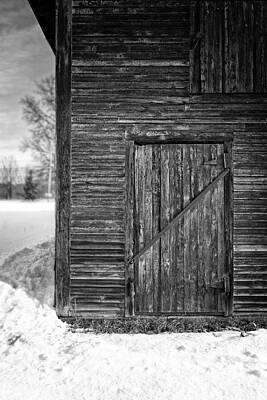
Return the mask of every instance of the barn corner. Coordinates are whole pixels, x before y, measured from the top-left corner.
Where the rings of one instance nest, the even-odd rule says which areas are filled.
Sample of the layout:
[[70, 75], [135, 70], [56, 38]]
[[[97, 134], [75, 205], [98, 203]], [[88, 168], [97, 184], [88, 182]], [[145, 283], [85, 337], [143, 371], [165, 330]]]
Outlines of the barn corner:
[[85, 318], [100, 318], [196, 316], [206, 317], [251, 316], [267, 315], [267, 134], [266, 115], [267, 93], [267, 6], [264, 0], [125, 0], [57, 0], [56, 60], [57, 90], [57, 165], [56, 302], [59, 317], [76, 315]]

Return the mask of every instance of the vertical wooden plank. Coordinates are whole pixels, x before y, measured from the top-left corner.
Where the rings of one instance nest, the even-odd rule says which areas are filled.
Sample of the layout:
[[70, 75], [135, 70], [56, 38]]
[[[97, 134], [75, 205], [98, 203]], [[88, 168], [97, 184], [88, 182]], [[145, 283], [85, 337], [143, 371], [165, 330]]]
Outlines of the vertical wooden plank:
[[[205, 273], [204, 250], [204, 200], [201, 200], [197, 206], [198, 224], [198, 275], [197, 273], [198, 281], [198, 304], [197, 311], [200, 312], [205, 311], [205, 300], [206, 292]], [[198, 192], [200, 192], [204, 189], [205, 181], [204, 151], [204, 144], [198, 144], [197, 157], [198, 182]]]
[[225, 50], [226, 60], [227, 92], [231, 93], [236, 92], [253, 92], [254, 88], [254, 59], [255, 55], [254, 46], [255, 35], [254, 24], [254, 2], [236, 0], [234, 1], [226, 1], [226, 35]]
[[[152, 149], [153, 145], [144, 146], [144, 188], [145, 186], [144, 195], [144, 245], [147, 245], [152, 238]], [[153, 272], [152, 257], [153, 247], [151, 247], [146, 253], [144, 257], [145, 259], [145, 273], [144, 308], [144, 312], [153, 312]]]
[[[254, 2], [243, 1], [241, 5], [239, 5], [239, 10], [242, 10], [242, 15], [239, 17], [242, 22], [242, 26], [239, 33], [240, 37], [239, 36], [240, 55], [239, 60], [239, 83], [238, 92], [253, 92], [253, 69], [254, 61], [253, 63], [254, 51]], [[240, 40], [241, 36], [242, 40]]]
[[[161, 239], [161, 301], [162, 307], [161, 311], [166, 312], [170, 311], [170, 287], [169, 283], [170, 277], [170, 262], [169, 241], [170, 233], [166, 232], [164, 236]], [[169, 150], [168, 145], [161, 145], [161, 228], [163, 229], [168, 223], [170, 219], [169, 194]]]
[[201, 14], [202, 24], [202, 31], [203, 35], [201, 56], [202, 72], [202, 92], [207, 93], [215, 93], [222, 92], [222, 50], [223, 45], [222, 38], [222, 25], [224, 20], [222, 11], [224, 3], [220, 1], [212, 2], [208, 1], [202, 2], [202, 10]]
[[190, 93], [201, 93], [201, 79], [200, 62], [201, 64], [200, 55], [201, 40], [200, 35], [201, 35], [200, 18], [200, 0], [191, 1], [190, 22], [191, 20], [190, 27], [191, 45], [190, 54]]
[[262, 93], [267, 91], [267, 70], [266, 66], [267, 62], [267, 42], [266, 38], [267, 34], [267, 5], [265, 1], [255, 1], [254, 4], [254, 92], [258, 93]]
[[267, 66], [266, 68], [267, 62], [267, 39], [266, 41], [267, 33], [267, 5], [265, 1], [263, 1], [262, 4], [262, 26], [261, 30], [263, 31], [263, 47], [262, 54], [263, 52], [262, 61], [263, 68], [261, 84], [263, 89], [262, 92], [267, 92]]
[[236, 35], [236, 31], [235, 22], [237, 18], [235, 17], [236, 9], [235, 5], [232, 1], [226, 0], [225, 3], [225, 58], [226, 60], [225, 65], [226, 85], [225, 89], [226, 93], [231, 93], [237, 91], [237, 84], [236, 80], [237, 78], [236, 63], [236, 59], [238, 52], [238, 44]]
[[[198, 261], [198, 230], [197, 211], [197, 207], [195, 207], [190, 211], [188, 216], [190, 220], [188, 223], [190, 223], [189, 250], [189, 261], [188, 265], [190, 273], [190, 312], [196, 312], [197, 310], [198, 284], [197, 286], [198, 278], [198, 267], [197, 269]], [[190, 169], [190, 202], [195, 198], [197, 194], [198, 179], [197, 160], [197, 144], [189, 145]]]
[[[239, 92], [242, 87], [243, 65], [244, 49], [245, 45], [244, 40], [245, 39], [244, 32], [244, 23], [243, 6], [243, 2], [234, 1], [236, 2], [232, 5], [234, 18], [233, 20], [234, 34], [233, 38], [235, 42], [233, 44], [235, 48], [235, 80], [236, 84], [233, 92]], [[243, 43], [240, 47], [240, 40]]]
[[225, 0], [224, 3], [224, 69], [225, 85], [224, 89], [225, 93], [230, 93], [231, 79], [230, 73], [231, 69], [230, 46], [230, 39], [229, 35], [230, 27], [230, 17], [229, 6], [228, 1]]
[[[183, 226], [184, 234], [184, 311], [186, 312], [190, 311], [191, 300], [191, 287], [190, 254], [190, 211], [184, 217], [184, 228]], [[187, 206], [190, 202], [190, 146], [184, 143], [183, 148], [183, 207]]]
[[[217, 222], [218, 212], [217, 208], [218, 188], [218, 184], [210, 191], [210, 204], [211, 224], [210, 228], [211, 232], [211, 243], [210, 247], [211, 253], [211, 261], [209, 274], [210, 276], [210, 281], [213, 282], [218, 280], [218, 227]], [[220, 169], [218, 163], [217, 149], [219, 145], [217, 144], [210, 144], [211, 152], [211, 158], [214, 162], [210, 168], [210, 174], [211, 178], [210, 181], [212, 181], [218, 176]], [[211, 304], [210, 311], [217, 312], [218, 308], [219, 289], [215, 288], [210, 288], [211, 298]]]
[[56, 233], [55, 266], [55, 293], [56, 311], [59, 316], [66, 316], [69, 314], [70, 298], [69, 292], [70, 286], [70, 254], [69, 243], [70, 231], [69, 227], [70, 221], [70, 168], [71, 148], [70, 144], [71, 140], [71, 43], [72, 11], [72, 0], [58, 0], [57, 7], [57, 41], [56, 46], [57, 50], [56, 63], [56, 99], [57, 103], [56, 112], [56, 139], [57, 143], [56, 166]]
[[233, 168], [232, 163], [232, 146], [231, 142], [226, 142], [224, 146], [224, 152], [228, 155], [227, 159], [229, 164], [230, 172], [225, 178], [224, 183], [224, 193], [225, 215], [225, 239], [225, 251], [226, 269], [229, 274], [230, 278], [230, 293], [226, 296], [225, 301], [225, 315], [228, 315], [232, 312], [233, 302], [233, 251], [232, 247], [233, 241], [233, 218], [232, 197], [233, 189], [232, 172]]
[[[136, 180], [137, 178], [136, 184], [138, 195], [137, 201], [138, 217], [137, 221], [138, 225], [138, 239], [139, 237], [137, 248], [138, 246], [137, 252], [144, 247], [145, 243], [144, 232], [144, 211], [145, 181], [144, 177], [145, 169], [145, 157], [144, 146], [137, 146], [136, 149], [136, 159], [135, 157], [137, 167]], [[145, 266], [146, 268], [145, 259], [146, 255], [143, 255], [136, 264], [136, 268], [138, 272], [136, 274], [138, 283], [138, 287], [136, 290], [136, 312], [143, 312], [145, 299], [144, 300], [145, 292]]]
[[200, 3], [200, 22], [202, 37], [200, 52], [200, 61], [201, 83], [201, 93], [205, 93], [207, 90], [206, 91], [207, 85], [207, 74], [208, 74], [206, 61], [208, 56], [207, 52], [208, 46], [208, 33], [206, 20], [207, 10], [207, 6], [206, 1], [204, 1]]
[[[140, 249], [140, 197], [140, 188], [139, 184], [140, 176], [140, 147], [135, 145], [134, 158], [134, 165], [135, 169], [134, 176], [134, 195], [135, 199], [134, 204], [134, 249], [133, 251], [136, 255]], [[134, 265], [135, 290], [135, 311], [137, 314], [140, 310], [140, 298], [139, 267], [139, 260]]]
[[[177, 311], [184, 312], [184, 289], [185, 291], [184, 282], [184, 221], [183, 217], [177, 225], [176, 242], [176, 251], [175, 255], [177, 262], [176, 284], [177, 290]], [[177, 212], [181, 211], [184, 207], [183, 198], [183, 145], [176, 145], [176, 165], [175, 178], [177, 181], [176, 187], [177, 205]]]
[[[217, 273], [219, 279], [223, 278], [225, 271], [225, 258], [224, 225], [224, 216], [225, 212], [224, 201], [224, 180], [219, 182], [217, 188], [217, 203], [216, 207], [217, 211], [217, 218], [218, 240], [218, 260]], [[225, 145], [221, 144], [217, 146], [217, 156], [219, 168], [219, 173], [224, 167], [223, 161], [224, 151], [224, 146]], [[224, 298], [220, 292], [218, 295], [218, 312], [224, 312], [225, 307], [224, 302]]]
[[223, 19], [224, 1], [214, 2], [215, 11], [214, 14], [214, 21], [213, 19], [214, 26], [213, 45], [214, 60], [213, 83], [213, 92], [222, 93], [223, 89], [222, 85], [223, 79], [223, 31], [224, 17]]
[[[203, 248], [202, 269], [204, 270], [205, 282], [204, 304], [205, 310], [209, 310], [212, 306], [212, 299], [210, 294], [211, 280], [211, 273], [210, 275], [211, 267], [211, 224], [210, 203], [211, 197], [209, 191], [203, 200], [203, 222], [204, 220], [203, 229], [203, 235], [204, 233], [203, 242]], [[204, 187], [208, 186], [211, 180], [210, 171], [210, 166], [205, 164], [204, 173]], [[211, 158], [210, 144], [204, 144], [204, 162], [209, 162]]]
[[221, 92], [225, 94], [226, 88], [226, 51], [227, 45], [226, 24], [226, 20], [225, 5], [225, 1], [223, 0], [221, 3], [220, 11], [221, 19]]
[[129, 260], [133, 257], [134, 253], [133, 244], [134, 246], [134, 205], [135, 201], [134, 196], [134, 178], [135, 174], [134, 155], [134, 142], [129, 140], [126, 144], [126, 152], [125, 175], [126, 185], [125, 196], [126, 200], [125, 221], [125, 315], [126, 317], [134, 315], [135, 309], [133, 302], [133, 292], [135, 280], [134, 271], [134, 267], [133, 262], [129, 264]]
[[[161, 154], [160, 145], [153, 145], [152, 160], [152, 217], [152, 236], [154, 237], [161, 229], [160, 213], [161, 205]], [[159, 313], [161, 309], [161, 254], [160, 250], [161, 244], [161, 238], [153, 246], [152, 260], [153, 276], [153, 310], [155, 313]]]
[[[170, 266], [169, 290], [170, 292], [170, 312], [176, 312], [177, 306], [177, 247], [178, 225], [170, 229], [169, 236], [169, 244]], [[168, 145], [169, 149], [169, 196], [170, 218], [171, 221], [177, 214], [179, 205], [179, 196], [177, 184], [178, 184], [178, 180], [176, 174], [177, 173], [176, 168], [177, 144], [171, 144], [173, 145]]]

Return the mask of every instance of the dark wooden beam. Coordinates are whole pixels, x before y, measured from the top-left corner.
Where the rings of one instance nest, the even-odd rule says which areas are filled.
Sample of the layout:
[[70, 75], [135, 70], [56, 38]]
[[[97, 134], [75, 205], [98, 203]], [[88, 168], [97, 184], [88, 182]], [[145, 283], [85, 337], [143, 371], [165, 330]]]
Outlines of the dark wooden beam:
[[69, 244], [70, 198], [70, 152], [71, 130], [71, 26], [72, 0], [58, 0], [57, 24], [58, 28], [57, 35], [56, 76], [57, 111], [56, 128], [57, 145], [56, 180], [56, 249], [55, 272], [55, 280], [56, 290], [55, 295], [57, 314], [60, 316], [68, 316], [70, 303], [69, 293], [70, 285], [70, 251]]
[[52, 49], [55, 54], [55, 37], [56, 15], [56, 0], [28, 0], [31, 7], [34, 13], [43, 32], [45, 37]]
[[125, 317], [134, 316], [134, 301], [133, 297], [134, 279], [134, 267], [133, 263], [129, 263], [133, 256], [133, 233], [134, 225], [133, 227], [134, 215], [134, 193], [133, 195], [134, 187], [134, 141], [126, 141], [126, 163], [125, 167], [126, 181], [126, 188], [125, 192], [126, 196], [125, 224], [125, 250], [126, 248], [125, 257]]

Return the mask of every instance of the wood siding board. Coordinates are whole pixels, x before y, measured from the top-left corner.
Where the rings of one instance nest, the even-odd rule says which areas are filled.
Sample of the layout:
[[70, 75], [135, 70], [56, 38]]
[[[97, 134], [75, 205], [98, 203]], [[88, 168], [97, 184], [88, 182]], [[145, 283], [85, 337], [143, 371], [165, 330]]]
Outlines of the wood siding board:
[[[177, 311], [180, 312], [184, 310], [184, 300], [185, 280], [183, 263], [184, 257], [184, 219], [183, 217], [179, 223], [178, 222], [177, 229], [178, 231], [176, 235], [177, 241], [177, 275], [176, 279], [177, 283]], [[177, 212], [181, 211], [184, 207], [184, 200], [183, 187], [184, 183], [183, 176], [183, 145], [179, 144], [176, 148], [176, 168], [177, 190]]]
[[[198, 293], [198, 265], [199, 261], [198, 256], [198, 218], [197, 216], [198, 206], [193, 208], [190, 212], [190, 237], [189, 241], [190, 255], [190, 266], [191, 284], [190, 282], [191, 290], [191, 311], [195, 312], [197, 311]], [[191, 168], [190, 175], [190, 200], [192, 201], [198, 194], [198, 178], [199, 172], [197, 162], [197, 149], [198, 145], [192, 144], [189, 149], [190, 153], [190, 164]]]
[[[176, 226], [170, 230], [169, 239], [170, 270], [170, 311], [176, 312], [177, 308], [177, 251], [177, 241], [178, 227]], [[176, 165], [176, 155], [177, 145], [168, 145], [169, 153], [169, 196], [170, 220], [172, 220], [177, 213], [177, 204], [178, 200], [177, 196], [178, 192], [177, 188]]]
[[[203, 215], [204, 213], [204, 246], [203, 257], [202, 261], [203, 265], [205, 280], [205, 294], [204, 299], [205, 305], [205, 309], [209, 308], [212, 304], [210, 289], [211, 285], [211, 228], [210, 230], [211, 222], [210, 208], [211, 196], [208, 192], [203, 200], [204, 206]], [[204, 185], [205, 187], [211, 182], [210, 168], [209, 166], [206, 166], [204, 170]], [[209, 144], [204, 144], [204, 163], [209, 161], [211, 157], [211, 150]]]
[[[198, 274], [197, 272], [198, 280], [198, 304], [197, 311], [201, 312], [205, 310], [205, 293], [206, 289], [205, 278], [205, 264], [203, 261], [204, 247], [204, 198], [198, 205], [197, 209], [198, 217], [198, 254], [199, 258], [198, 267]], [[197, 156], [198, 160], [197, 162], [199, 174], [198, 177], [198, 190], [199, 192], [203, 190], [205, 186], [205, 182], [204, 180], [205, 176], [204, 165], [204, 144], [200, 144], [198, 147]]]
[[[140, 215], [139, 222], [139, 231], [140, 245], [141, 250], [145, 245], [145, 195], [146, 189], [145, 172], [146, 174], [145, 167], [145, 147], [140, 146], [139, 151], [140, 162], [139, 167], [138, 176], [138, 180], [139, 204], [138, 206]], [[142, 312], [146, 312], [145, 305], [146, 307], [146, 254], [145, 254], [140, 258], [138, 270], [139, 270], [139, 277], [140, 307]]]
[[196, 1], [191, 1], [190, 26], [191, 27], [190, 34], [191, 38], [190, 61], [190, 93], [197, 93], [201, 92], [201, 77], [200, 54], [201, 42], [202, 38], [201, 37], [200, 14], [200, 2], [195, 0]]
[[[225, 243], [224, 239], [225, 221], [224, 222], [225, 216], [224, 193], [224, 181], [218, 184], [217, 202], [218, 218], [217, 222], [218, 236], [218, 267], [217, 271], [218, 277], [222, 277], [225, 273]], [[225, 306], [223, 296], [218, 296], [218, 312], [224, 312]], [[218, 146], [217, 152], [218, 160], [222, 160], [224, 152], [224, 146]]]
[[[183, 228], [184, 234], [184, 261], [183, 265], [184, 271], [184, 305], [183, 309], [186, 313], [191, 311], [191, 291], [190, 256], [190, 216], [191, 210], [184, 217], [184, 224]], [[183, 207], [187, 206], [190, 202], [190, 174], [191, 170], [190, 155], [190, 149], [189, 145], [184, 144], [183, 147]]]
[[255, 37], [254, 46], [254, 83], [255, 91], [259, 93], [266, 92], [266, 67], [265, 69], [266, 62], [267, 46], [266, 42], [267, 22], [266, 23], [267, 15], [267, 8], [265, 2], [254, 2], [254, 39]]
[[[161, 184], [161, 150], [159, 145], [153, 145], [152, 160], [152, 236], [154, 237], [161, 229], [161, 220], [160, 216], [161, 204], [161, 198], [160, 194]], [[153, 273], [153, 312], [160, 312], [161, 308], [161, 255], [160, 251], [161, 245], [161, 238], [158, 242], [153, 245], [152, 263]]]
[[[234, 308], [235, 312], [244, 312], [243, 310], [248, 309], [245, 296], [252, 296], [257, 295], [258, 286], [257, 271], [267, 271], [267, 265], [266, 260], [264, 257], [264, 242], [265, 238], [264, 229], [266, 225], [265, 217], [256, 210], [264, 210], [264, 196], [264, 178], [256, 184], [258, 173], [262, 177], [266, 176], [266, 172], [262, 163], [262, 158], [255, 156], [257, 153], [257, 143], [259, 140], [264, 152], [264, 133], [253, 133], [247, 128], [246, 134], [241, 136], [237, 135], [233, 148], [233, 159], [239, 161], [234, 163], [234, 240], [237, 245], [234, 246]], [[255, 141], [255, 135], [261, 134], [261, 138]], [[253, 312], [252, 299], [249, 309]], [[254, 312], [258, 309], [255, 301], [254, 306]], [[245, 252], [238, 250], [242, 248], [249, 250]], [[247, 271], [248, 275], [243, 275], [242, 271]], [[258, 186], [260, 195], [256, 195]], [[246, 278], [247, 280], [242, 282], [242, 278]], [[258, 249], [259, 253], [252, 251]], [[254, 159], [253, 164], [250, 159]], [[243, 186], [239, 182], [244, 182]], [[249, 195], [254, 192], [254, 196]], [[241, 153], [244, 157], [244, 161], [241, 155]], [[254, 145], [256, 150], [254, 153]]]
[[128, 141], [126, 144], [126, 150], [125, 181], [126, 186], [125, 193], [126, 200], [125, 221], [125, 315], [126, 317], [134, 314], [135, 311], [133, 301], [132, 303], [131, 291], [134, 284], [134, 267], [133, 262], [129, 264], [129, 260], [132, 258], [134, 250], [134, 207], [134, 172], [135, 168], [134, 161], [135, 160], [134, 153], [134, 142]]
[[[171, 298], [170, 281], [170, 238], [170, 232], [166, 232], [161, 239], [161, 304], [161, 312], [170, 312], [171, 303], [170, 296]], [[170, 179], [170, 171], [169, 164], [170, 160], [169, 147], [161, 144], [161, 224], [160, 222], [162, 228], [165, 228], [170, 220], [170, 185], [169, 187]]]
[[[144, 226], [145, 246], [152, 238], [152, 226], [153, 222], [152, 220], [153, 216], [152, 189], [152, 158], [153, 146], [146, 146], [145, 153], [145, 162], [144, 166], [145, 170], [145, 185], [144, 208]], [[152, 264], [153, 256], [153, 247], [149, 250], [148, 250], [145, 256], [146, 267], [145, 280], [145, 309], [148, 313], [153, 311], [153, 271], [154, 265]]]
[[[218, 195], [218, 185], [220, 185], [220, 181], [216, 186], [210, 193], [210, 201], [211, 223], [211, 272], [211, 281], [217, 280], [221, 277], [218, 275], [218, 219], [218, 212], [219, 212], [217, 203]], [[211, 156], [211, 160], [215, 160], [216, 164], [210, 166], [211, 182], [217, 177], [219, 172], [221, 172], [223, 168], [219, 165], [218, 154], [218, 149], [219, 145], [210, 145]], [[218, 301], [220, 297], [218, 294], [218, 289], [211, 289], [212, 302], [214, 311], [218, 311]]]

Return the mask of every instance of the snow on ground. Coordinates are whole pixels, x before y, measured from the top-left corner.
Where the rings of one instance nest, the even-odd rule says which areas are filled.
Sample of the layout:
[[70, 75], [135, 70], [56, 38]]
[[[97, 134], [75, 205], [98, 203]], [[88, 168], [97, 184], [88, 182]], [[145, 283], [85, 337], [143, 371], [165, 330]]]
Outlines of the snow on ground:
[[25, 247], [32, 247], [39, 243], [51, 239], [54, 235], [55, 224], [54, 219], [54, 209], [55, 205], [54, 201], [41, 200], [31, 201], [16, 200], [8, 201], [0, 200], [0, 265], [7, 256]]
[[[58, 319], [53, 309], [43, 306], [20, 289], [14, 289], [6, 283], [0, 282], [0, 400], [147, 400], [205, 400], [232, 400], [265, 400], [267, 391], [267, 329], [248, 333], [245, 337], [241, 337], [239, 331], [229, 331], [214, 333], [195, 333], [148, 335], [126, 335], [112, 334], [98, 335], [82, 332], [72, 333], [65, 324]], [[34, 202], [16, 201], [8, 202], [0, 201], [0, 264], [8, 254], [16, 252], [25, 246], [31, 247], [52, 237], [54, 233], [54, 203], [41, 201]], [[41, 275], [38, 255], [41, 250], [33, 249], [33, 254], [25, 249], [7, 260], [17, 272], [25, 273], [28, 261], [30, 272], [34, 269]], [[21, 254], [22, 269], [19, 264], [18, 258]], [[9, 270], [2, 265], [2, 273]]]
[[238, 331], [228, 331], [217, 333], [195, 333], [148, 335], [127, 335], [113, 334], [97, 335], [83, 332], [73, 333], [68, 330], [67, 325], [58, 320], [53, 310], [46, 306], [42, 306], [28, 296], [20, 289], [13, 289], [7, 284], [0, 282], [0, 399], [17, 400], [138, 400], [156, 399], [207, 400], [237, 399], [242, 400], [265, 400], [267, 391], [267, 330], [261, 330], [249, 333], [243, 338]]

